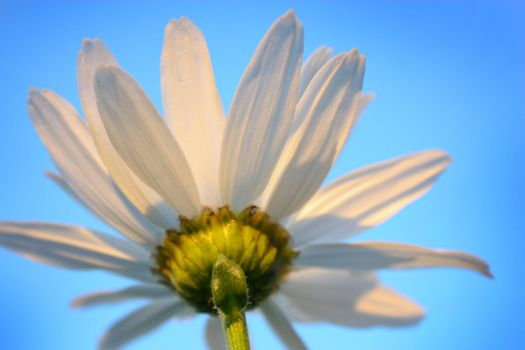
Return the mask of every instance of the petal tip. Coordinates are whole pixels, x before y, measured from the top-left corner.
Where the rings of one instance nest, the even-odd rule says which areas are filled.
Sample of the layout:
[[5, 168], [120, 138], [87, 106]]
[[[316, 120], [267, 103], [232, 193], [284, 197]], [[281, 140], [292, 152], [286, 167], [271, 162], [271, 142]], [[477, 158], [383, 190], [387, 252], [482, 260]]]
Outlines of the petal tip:
[[297, 17], [296, 15], [296, 11], [294, 9], [290, 9], [281, 17], [291, 17], [295, 18]]
[[482, 275], [492, 280], [496, 279], [495, 278], [494, 274], [490, 271], [490, 266], [486, 263], [483, 260], [484, 265], [479, 271]]
[[69, 303], [70, 308], [75, 309], [80, 309], [82, 306], [82, 302], [81, 298], [77, 298], [73, 300]]
[[44, 176], [49, 178], [53, 178], [58, 177], [60, 176], [52, 171], [48, 170], [47, 170], [45, 171], [44, 172]]
[[371, 92], [367, 92], [367, 93], [362, 94], [361, 99], [366, 105], [370, 103], [371, 102], [376, 99], [376, 94]]
[[29, 99], [39, 94], [40, 94], [40, 89], [33, 87], [31, 87], [28, 89]]
[[429, 149], [425, 151], [418, 152], [419, 156], [425, 157], [429, 160], [427, 161], [431, 161], [434, 163], [439, 164], [443, 166], [443, 169], [446, 169], [451, 162], [453, 161], [453, 157], [446, 152], [446, 151], [439, 149], [435, 148], [437, 149]]
[[351, 50], [342, 54], [346, 62], [352, 62], [361, 58], [362, 55], [360, 55], [358, 49], [355, 48]]
[[171, 33], [173, 31], [177, 32], [178, 31], [184, 31], [195, 26], [193, 22], [187, 17], [183, 16], [177, 19], [171, 19], [167, 25], [166, 26], [165, 32], [167, 33]]
[[91, 50], [97, 45], [100, 43], [100, 40], [95, 38], [86, 38], [82, 40], [81, 48], [81, 52], [86, 52]]
[[333, 52], [333, 48], [330, 47], [326, 45], [321, 45], [319, 48], [319, 50], [321, 50], [327, 54], [328, 56], [332, 54]]
[[276, 20], [275, 24], [278, 26], [288, 27], [296, 29], [302, 29], [302, 25], [297, 16], [295, 10], [291, 9], [290, 9], [283, 15]]
[[453, 161], [453, 157], [445, 151], [438, 149], [435, 150], [437, 156], [442, 159], [443, 159], [444, 165], [447, 166]]

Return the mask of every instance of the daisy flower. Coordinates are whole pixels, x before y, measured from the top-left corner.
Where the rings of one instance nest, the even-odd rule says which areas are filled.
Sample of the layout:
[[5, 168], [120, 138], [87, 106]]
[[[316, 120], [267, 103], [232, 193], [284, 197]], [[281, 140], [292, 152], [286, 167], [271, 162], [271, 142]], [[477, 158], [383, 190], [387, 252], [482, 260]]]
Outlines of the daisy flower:
[[229, 345], [239, 333], [229, 332], [227, 318], [237, 314], [243, 328], [245, 310], [259, 310], [288, 349], [306, 349], [290, 322], [326, 322], [351, 327], [414, 325], [425, 315], [421, 307], [380, 283], [375, 270], [450, 267], [468, 269], [490, 276], [487, 264], [474, 256], [460, 252], [424, 248], [406, 244], [379, 242], [340, 243], [381, 223], [427, 192], [451, 161], [447, 154], [438, 150], [423, 151], [362, 168], [321, 187], [324, 180], [371, 95], [362, 92], [366, 58], [355, 50], [332, 56], [330, 48], [320, 47], [303, 63], [303, 29], [292, 10], [277, 20], [262, 39], [241, 79], [226, 119], [217, 90], [206, 44], [200, 30], [188, 19], [172, 20], [166, 27], [161, 63], [163, 118], [136, 82], [120, 66], [100, 40], [85, 39], [78, 57], [78, 84], [84, 118], [64, 99], [50, 90], [30, 90], [29, 113], [37, 131], [59, 171], [48, 176], [103, 221], [122, 234], [122, 238], [75, 226], [37, 222], [0, 222], [0, 244], [31, 259], [56, 266], [77, 270], [102, 269], [134, 280], [127, 289], [83, 295], [72, 303], [79, 308], [142, 299], [148, 303], [115, 323], [101, 339], [100, 349], [116, 349], [172, 318], [187, 317], [201, 312], [209, 315], [205, 338], [212, 349], [225, 348], [221, 320]]

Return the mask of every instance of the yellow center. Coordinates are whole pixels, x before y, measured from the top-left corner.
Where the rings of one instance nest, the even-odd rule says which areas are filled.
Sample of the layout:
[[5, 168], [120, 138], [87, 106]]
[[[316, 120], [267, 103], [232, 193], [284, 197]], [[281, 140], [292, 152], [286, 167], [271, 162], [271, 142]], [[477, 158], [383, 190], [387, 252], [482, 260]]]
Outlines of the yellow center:
[[240, 266], [245, 274], [249, 298], [248, 309], [252, 308], [265, 299], [277, 288], [282, 277], [289, 271], [292, 259], [297, 255], [289, 246], [290, 236], [282, 226], [272, 221], [268, 215], [253, 206], [247, 208], [237, 215], [226, 206], [214, 211], [205, 208], [199, 217], [194, 219], [180, 218], [180, 230], [168, 229], [162, 246], [157, 247], [154, 257], [157, 267], [152, 270], [161, 278], [161, 282], [175, 289], [177, 293], [195, 307], [197, 311], [215, 314], [211, 290], [212, 268], [219, 255], [223, 255]]

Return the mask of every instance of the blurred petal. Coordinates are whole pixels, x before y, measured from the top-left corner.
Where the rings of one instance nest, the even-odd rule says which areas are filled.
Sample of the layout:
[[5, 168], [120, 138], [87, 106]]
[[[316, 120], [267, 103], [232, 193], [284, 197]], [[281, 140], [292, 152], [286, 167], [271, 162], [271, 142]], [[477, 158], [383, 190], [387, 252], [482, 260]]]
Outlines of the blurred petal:
[[261, 194], [269, 180], [285, 144], [293, 118], [298, 93], [299, 73], [303, 44], [303, 30], [294, 13], [290, 11], [275, 22], [259, 45], [237, 88], [231, 107], [223, 140], [221, 158], [221, 190], [223, 203], [228, 203], [236, 211], [241, 210], [254, 201]]
[[157, 283], [155, 284], [142, 284], [129, 287], [118, 291], [98, 292], [93, 293], [82, 296], [75, 299], [71, 302], [71, 305], [76, 308], [80, 308], [104, 305], [118, 303], [140, 299], [153, 299], [165, 297], [171, 297], [178, 299], [173, 291], [165, 286]]
[[160, 194], [173, 208], [183, 215], [191, 217], [198, 215], [200, 211], [200, 201], [198, 191], [184, 155], [168, 128], [150, 101], [135, 81], [118, 67], [100, 67], [95, 74], [95, 90], [99, 112], [111, 142], [121, 157], [139, 178]]
[[352, 123], [341, 132], [338, 133], [338, 141], [336, 145], [336, 155], [340, 155], [339, 154], [346, 142], [351, 132], [364, 111], [369, 104], [374, 98], [374, 94], [369, 93], [363, 94], [360, 91], [356, 96], [350, 112], [351, 116]]
[[272, 329], [278, 336], [287, 349], [292, 350], [305, 350], [307, 349], [303, 342], [292, 326], [289, 320], [286, 316], [272, 300], [268, 299], [267, 301], [263, 302], [260, 306], [262, 312]]
[[453, 267], [472, 270], [491, 277], [487, 263], [472, 255], [462, 252], [446, 250], [436, 250], [404, 244], [381, 242], [360, 242], [351, 244], [327, 244], [309, 245], [302, 248], [300, 254], [294, 262], [294, 266], [317, 267], [348, 269], [362, 271], [369, 271], [381, 269], [407, 269], [437, 267]]
[[291, 217], [286, 225], [294, 240], [292, 244], [296, 247], [312, 242], [335, 242], [345, 238], [354, 236], [367, 229], [382, 223], [410, 203], [419, 198], [428, 191], [439, 176], [447, 167], [450, 162], [450, 157], [444, 152], [437, 150], [431, 150], [387, 161], [360, 169], [337, 180], [318, 192], [302, 209]]
[[339, 270], [306, 269], [291, 273], [283, 284], [279, 294], [276, 299], [294, 320], [304, 322], [327, 322], [349, 327], [394, 326], [405, 326], [417, 323], [425, 315], [421, 307], [402, 296], [378, 284], [376, 278], [372, 275]]
[[185, 301], [181, 301], [177, 298], [169, 298], [156, 301], [138, 309], [120, 320], [111, 327], [102, 338], [98, 348], [101, 350], [112, 350], [117, 349], [128, 343], [153, 330], [166, 321], [180, 313], [186, 312], [188, 307]]
[[49, 223], [27, 222], [20, 223], [10, 222], [0, 222], [0, 245], [6, 248], [16, 252], [25, 257], [39, 262], [70, 269], [101, 269], [142, 280], [154, 280], [150, 272], [149, 255], [142, 249], [130, 242], [114, 237], [95, 232], [84, 228]]
[[321, 68], [329, 59], [332, 52], [332, 48], [321, 46], [314, 51], [309, 57], [303, 65], [301, 71], [300, 81], [299, 88], [299, 92], [298, 96], [300, 97], [303, 95], [311, 81], [316, 74]]
[[101, 158], [116, 184], [141, 213], [158, 226], [165, 228], [178, 227], [178, 216], [164, 201], [161, 197], [139, 179], [126, 165], [113, 147], [100, 117], [97, 105], [93, 81], [96, 69], [102, 66], [118, 66], [117, 62], [109, 51], [100, 40], [85, 39], [78, 57], [78, 67], [77, 78], [80, 97], [84, 113], [87, 118], [96, 146]]
[[[75, 191], [74, 186], [79, 185], [74, 181], [68, 182], [65, 178], [58, 174], [50, 172], [46, 172], [46, 176], [50, 179], [65, 192], [80, 204], [90, 211], [96, 216], [113, 227], [120, 233], [124, 234], [128, 238], [143, 246], [146, 252], [148, 247], [152, 247], [160, 243], [163, 238], [164, 232], [158, 227], [152, 224], [142, 216], [113, 183], [108, 176], [108, 184], [98, 183], [97, 189], [101, 193], [89, 191], [91, 187], [82, 187]], [[117, 216], [113, 213], [121, 206], [126, 207], [132, 215], [137, 218], [129, 217], [121, 213]], [[136, 225], [134, 219], [140, 222], [142, 227]], [[146, 239], [141, 237], [147, 237]]]
[[227, 347], [225, 338], [224, 333], [220, 319], [217, 317], [210, 316], [207, 321], [205, 331], [205, 337], [208, 349], [211, 350], [225, 350]]
[[301, 208], [318, 190], [337, 157], [340, 148], [338, 144], [343, 134], [345, 138], [357, 118], [356, 112], [364, 73], [364, 57], [359, 55], [355, 49], [354, 51], [336, 56], [326, 64], [313, 79], [299, 103], [296, 110], [296, 121], [302, 121], [301, 125], [289, 140], [276, 168], [267, 189], [270, 193], [268, 201], [263, 207], [266, 212], [278, 219], [285, 217]]
[[219, 176], [209, 174], [219, 174], [219, 156], [225, 122], [224, 113], [215, 82], [207, 46], [202, 34], [196, 26], [186, 17], [179, 20], [173, 20], [166, 26], [164, 44], [161, 60], [161, 77], [164, 112], [169, 119], [175, 137], [187, 159], [195, 179], [202, 201], [205, 205], [220, 206]]

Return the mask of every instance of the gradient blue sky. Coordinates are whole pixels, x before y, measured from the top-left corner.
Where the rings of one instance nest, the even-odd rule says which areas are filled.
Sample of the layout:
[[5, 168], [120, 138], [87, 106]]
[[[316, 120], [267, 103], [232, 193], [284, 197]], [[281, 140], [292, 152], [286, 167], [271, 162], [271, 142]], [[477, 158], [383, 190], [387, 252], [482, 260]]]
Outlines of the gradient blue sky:
[[[323, 43], [339, 52], [356, 47], [368, 57], [365, 90], [376, 93], [376, 98], [361, 120], [328, 180], [363, 165], [426, 148], [442, 148], [451, 154], [455, 161], [429, 194], [385, 224], [358, 238], [406, 242], [432, 247], [458, 249], [474, 253], [488, 260], [497, 279], [489, 280], [466, 271], [436, 270], [385, 272], [380, 274], [386, 282], [424, 305], [429, 316], [416, 327], [405, 329], [352, 330], [326, 325], [297, 326], [298, 331], [312, 349], [523, 349], [525, 345], [525, 244], [524, 229], [525, 43], [525, 4], [521, 1], [268, 1], [253, 2], [131, 1], [30, 1], [0, 0], [0, 196], [0, 220], [44, 220], [79, 224], [101, 230], [108, 230], [45, 178], [43, 172], [54, 167], [30, 123], [26, 110], [27, 91], [30, 86], [51, 88], [79, 107], [75, 77], [75, 59], [83, 37], [100, 37], [112, 50], [120, 62], [144, 87], [156, 104], [160, 107], [159, 62], [164, 26], [172, 18], [188, 16], [200, 27], [207, 39], [221, 96], [226, 109], [245, 66], [269, 25], [289, 8], [294, 8], [305, 27], [305, 51], [307, 55]], [[89, 310], [72, 310], [67, 303], [77, 295], [99, 289], [113, 289], [129, 282], [97, 272], [79, 273], [38, 265], [0, 248], [0, 349], [93, 349], [105, 328], [137, 304]], [[202, 349], [202, 318], [187, 322], [171, 322], [128, 348], [133, 349]], [[262, 319], [255, 315], [249, 319], [254, 349], [276, 349], [280, 346]]]

